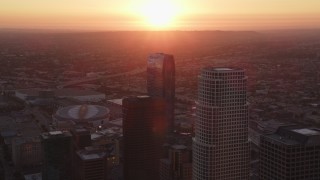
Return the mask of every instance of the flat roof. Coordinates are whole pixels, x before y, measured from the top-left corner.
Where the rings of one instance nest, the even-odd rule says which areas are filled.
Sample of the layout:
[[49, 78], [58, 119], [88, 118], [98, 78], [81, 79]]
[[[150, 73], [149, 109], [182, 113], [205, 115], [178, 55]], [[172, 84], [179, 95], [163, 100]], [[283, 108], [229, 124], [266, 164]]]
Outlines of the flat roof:
[[181, 150], [188, 148], [184, 145], [176, 145], [178, 144], [170, 146], [174, 149]]
[[96, 159], [101, 158], [99, 157], [102, 157], [97, 154], [81, 154], [80, 156], [85, 160]]
[[41, 134], [41, 137], [44, 139], [58, 138], [63, 137], [72, 137], [71, 133], [68, 131], [50, 131], [52, 132], [47, 133], [49, 132], [45, 132]]
[[237, 72], [244, 72], [244, 69], [239, 68], [225, 67], [218, 67], [212, 66], [208, 66], [204, 68], [203, 67], [202, 72], [203, 70], [209, 72], [207, 71], [211, 72], [215, 72], [213, 71], [219, 72], [223, 72], [227, 71], [229, 73], [228, 71]]
[[17, 144], [21, 144], [33, 142], [31, 143], [40, 143], [40, 139], [39, 136], [34, 136], [36, 137], [17, 137], [13, 139], [12, 143]]
[[62, 135], [63, 134], [62, 131], [52, 131], [48, 133], [53, 136], [58, 135]]
[[268, 134], [264, 136], [282, 144], [291, 145], [315, 146], [320, 146], [320, 131], [319, 129], [302, 126], [296, 125], [289, 125], [287, 126], [280, 126], [276, 132], [272, 134]]
[[27, 180], [42, 180], [42, 173], [34, 173], [36, 174], [32, 174], [24, 175], [24, 179]]
[[110, 102], [118, 105], [122, 105], [122, 103], [123, 99], [110, 99], [112, 100], [107, 100], [107, 102]]
[[221, 71], [229, 71], [234, 69], [228, 68], [214, 68], [214, 70]]
[[311, 136], [309, 135], [320, 135], [320, 131], [318, 131], [311, 129], [307, 128], [303, 128], [301, 129], [297, 129], [291, 130], [300, 134]]
[[109, 125], [110, 124], [118, 126], [122, 126], [123, 124], [123, 118], [119, 118], [111, 121], [109, 121]]
[[83, 160], [91, 160], [103, 158], [107, 155], [105, 154], [107, 154], [105, 149], [101, 149], [93, 147], [89, 146], [91, 147], [86, 147], [85, 149], [77, 151], [78, 156]]

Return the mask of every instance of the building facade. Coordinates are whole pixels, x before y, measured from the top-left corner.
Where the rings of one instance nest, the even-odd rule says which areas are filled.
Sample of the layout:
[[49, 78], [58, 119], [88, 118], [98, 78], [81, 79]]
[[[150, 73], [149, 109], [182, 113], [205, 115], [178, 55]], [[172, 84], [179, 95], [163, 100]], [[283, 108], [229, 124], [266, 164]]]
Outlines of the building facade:
[[137, 97], [131, 97], [123, 99], [123, 142], [124, 150], [123, 154], [124, 160], [124, 176], [125, 180], [155, 180], [159, 179], [159, 163], [162, 153], [162, 146], [166, 132], [165, 107], [165, 103], [163, 99], [146, 96], [139, 96]]
[[160, 53], [151, 54], [148, 58], [147, 71], [147, 91], [149, 96], [156, 97], [161, 97], [165, 99], [166, 103], [166, 118], [168, 122], [168, 132], [172, 132], [174, 128], [174, 112], [175, 90], [175, 66], [174, 57], [171, 55]]
[[202, 70], [199, 77], [198, 93], [197, 110], [196, 114], [197, 118], [195, 122], [195, 136], [193, 140], [193, 180], [249, 180], [249, 153], [248, 130], [248, 119], [247, 86], [247, 77], [242, 69], [206, 67]]
[[160, 180], [192, 180], [192, 151], [185, 146], [183, 145], [172, 145], [168, 150], [168, 157], [160, 160]]
[[76, 151], [75, 167], [74, 172], [75, 170], [75, 180], [106, 180], [107, 178], [107, 152], [105, 149], [97, 147], [90, 146], [80, 150]]
[[17, 137], [12, 140], [12, 159], [16, 169], [24, 169], [24, 168], [40, 166], [42, 163], [42, 153], [40, 139], [39, 137]]
[[43, 165], [42, 180], [66, 180], [71, 179], [71, 175], [72, 175], [71, 171], [72, 143], [72, 137], [70, 133], [66, 131], [62, 132], [63, 131], [51, 131], [53, 132], [43, 133], [40, 137], [43, 151], [44, 167]]
[[316, 180], [320, 179], [320, 129], [304, 127], [300, 126], [291, 125], [289, 126], [283, 126], [279, 128], [275, 133], [270, 134], [261, 136], [260, 145], [260, 154], [259, 179], [264, 180], [268, 180], [272, 179], [276, 180], [299, 179], [312, 180]]

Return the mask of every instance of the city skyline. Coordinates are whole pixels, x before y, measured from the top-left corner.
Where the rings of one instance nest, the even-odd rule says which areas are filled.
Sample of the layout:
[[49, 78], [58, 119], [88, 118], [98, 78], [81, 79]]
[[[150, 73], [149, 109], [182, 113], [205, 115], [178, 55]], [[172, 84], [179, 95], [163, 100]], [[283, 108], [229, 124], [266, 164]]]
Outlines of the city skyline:
[[[290, 176], [300, 179], [319, 179], [320, 93], [320, 43], [319, 30], [293, 31], [151, 31], [97, 32], [67, 32], [21, 31], [0, 31], [0, 87], [1, 91], [0, 100], [0, 179], [31, 179], [37, 177], [49, 178], [60, 180], [64, 177], [77, 180], [83, 179], [154, 180], [201, 180], [224, 179], [230, 180], [263, 179], [285, 179]], [[168, 19], [158, 19], [154, 16], [154, 26], [165, 26]], [[286, 125], [299, 125], [288, 129]], [[174, 131], [168, 133], [168, 127]], [[169, 116], [173, 118], [168, 123]]]
[[307, 29], [320, 28], [320, 11], [319, 13], [320, 2], [315, 0], [310, 0], [306, 2], [295, 0], [291, 1], [285, 0], [258, 1], [250, 0], [237, 1], [233, 0], [225, 1], [213, 1], [201, 0], [196, 2], [189, 0], [181, 1], [183, 0], [154, 0], [106, 1], [98, 0], [93, 3], [87, 0], [82, 0], [75, 3], [72, 1], [48, 1], [32, 0], [28, 1], [8, 0], [4, 0], [0, 8], [0, 28], [52, 29], [89, 30], [196, 30], [251, 30], [274, 29]]

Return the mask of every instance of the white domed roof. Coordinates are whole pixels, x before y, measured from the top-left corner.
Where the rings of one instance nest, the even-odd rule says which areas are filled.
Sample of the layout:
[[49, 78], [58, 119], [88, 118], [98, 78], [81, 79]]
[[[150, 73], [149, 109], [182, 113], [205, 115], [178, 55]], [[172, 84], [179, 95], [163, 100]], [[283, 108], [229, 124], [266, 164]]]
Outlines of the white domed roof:
[[64, 120], [83, 121], [88, 121], [102, 119], [106, 118], [110, 112], [108, 108], [102, 106], [94, 105], [77, 105], [73, 106], [70, 106], [62, 108], [57, 111], [55, 115], [55, 118], [59, 120]]

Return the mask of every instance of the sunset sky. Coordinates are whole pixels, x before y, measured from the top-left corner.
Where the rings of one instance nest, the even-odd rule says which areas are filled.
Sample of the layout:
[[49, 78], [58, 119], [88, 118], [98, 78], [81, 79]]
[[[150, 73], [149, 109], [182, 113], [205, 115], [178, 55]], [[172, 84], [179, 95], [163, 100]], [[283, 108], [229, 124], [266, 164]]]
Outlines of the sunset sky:
[[0, 28], [63, 29], [102, 30], [156, 30], [160, 29], [169, 30], [249, 30], [274, 29], [289, 29], [296, 28], [301, 29], [320, 28], [320, 0], [307, 0], [303, 1], [299, 0], [0, 0]]

